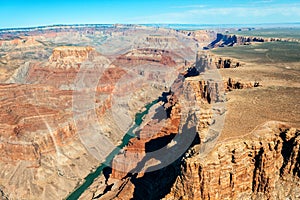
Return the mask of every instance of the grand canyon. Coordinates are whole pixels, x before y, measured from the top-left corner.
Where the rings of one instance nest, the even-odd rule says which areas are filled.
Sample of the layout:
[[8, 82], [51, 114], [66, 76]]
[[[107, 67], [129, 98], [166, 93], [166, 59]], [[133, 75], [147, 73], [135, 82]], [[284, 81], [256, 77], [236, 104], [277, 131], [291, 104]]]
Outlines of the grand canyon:
[[289, 34], [270, 36], [250, 28], [186, 30], [153, 26], [131, 25], [56, 25], [31, 28], [0, 29], [0, 150], [0, 197], [5, 200], [42, 199], [162, 199], [166, 200], [231, 199], [300, 199], [300, 38]]

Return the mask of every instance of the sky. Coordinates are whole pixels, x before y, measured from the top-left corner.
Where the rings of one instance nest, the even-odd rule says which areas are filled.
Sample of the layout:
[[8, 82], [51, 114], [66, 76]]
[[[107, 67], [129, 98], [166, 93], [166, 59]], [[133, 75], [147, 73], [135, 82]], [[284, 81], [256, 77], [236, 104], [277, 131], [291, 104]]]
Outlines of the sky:
[[113, 24], [117, 23], [128, 24], [145, 24], [154, 23], [177, 24], [250, 24], [273, 23], [287, 23], [300, 22], [300, 0], [224, 0], [220, 1], [214, 0], [153, 0], [149, 1], [135, 0], [80, 0], [82, 1], [74, 0], [39, 0], [0, 0], [0, 28], [6, 28], [27, 27], [58, 24]]

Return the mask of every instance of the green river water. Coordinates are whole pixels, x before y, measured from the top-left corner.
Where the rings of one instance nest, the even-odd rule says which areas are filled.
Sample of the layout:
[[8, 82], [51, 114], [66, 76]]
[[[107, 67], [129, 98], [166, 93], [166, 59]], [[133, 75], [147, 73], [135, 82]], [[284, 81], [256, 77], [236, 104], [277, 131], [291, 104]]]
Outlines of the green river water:
[[113, 150], [106, 158], [105, 162], [100, 165], [97, 169], [88, 175], [85, 179], [84, 183], [76, 188], [66, 199], [67, 200], [77, 200], [83, 193], [94, 181], [102, 172], [105, 167], [107, 167], [108, 166], [104, 163], [110, 163], [117, 154], [119, 153], [120, 149], [121, 149], [127, 145], [130, 139], [134, 137], [133, 131], [139, 126], [140, 126], [143, 121], [144, 115], [148, 114], [149, 110], [152, 106], [158, 102], [158, 100], [154, 100], [154, 101], [150, 103], [145, 106], [145, 111], [136, 114], [135, 117], [135, 123], [127, 132], [124, 136], [122, 140], [122, 143]]

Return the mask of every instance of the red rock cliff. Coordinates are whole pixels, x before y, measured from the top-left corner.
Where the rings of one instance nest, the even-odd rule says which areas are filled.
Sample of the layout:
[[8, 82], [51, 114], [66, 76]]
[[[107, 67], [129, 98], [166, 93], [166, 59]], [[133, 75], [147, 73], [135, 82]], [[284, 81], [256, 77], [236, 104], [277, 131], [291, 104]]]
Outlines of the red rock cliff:
[[208, 156], [195, 155], [185, 160], [182, 169], [182, 175], [178, 177], [170, 192], [165, 199], [242, 199], [251, 197], [255, 199], [272, 199], [299, 198], [300, 187], [299, 183], [300, 177], [300, 164], [299, 159], [300, 155], [299, 151], [300, 145], [300, 131], [286, 126], [286, 125], [274, 122], [270, 122], [257, 130], [250, 136], [245, 139], [228, 140], [218, 144]]

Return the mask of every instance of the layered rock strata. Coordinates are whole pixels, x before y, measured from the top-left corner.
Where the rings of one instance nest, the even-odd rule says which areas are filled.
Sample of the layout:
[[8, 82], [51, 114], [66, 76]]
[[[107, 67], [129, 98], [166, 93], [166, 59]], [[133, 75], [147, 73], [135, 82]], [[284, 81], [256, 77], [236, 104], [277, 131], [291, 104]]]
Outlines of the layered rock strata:
[[[89, 156], [87, 151], [81, 143], [76, 133], [76, 127], [73, 121], [70, 119], [72, 115], [70, 107], [72, 98], [72, 91], [61, 91], [50, 86], [38, 85], [29, 85], [5, 84], [0, 86], [1, 99], [0, 138], [0, 148], [3, 155], [0, 160], [1, 171], [0, 173], [1, 187], [8, 199], [31, 199], [56, 198], [63, 196], [75, 186], [97, 163], [95, 159]], [[81, 166], [85, 169], [80, 170]]]
[[164, 199], [174, 199], [242, 199], [246, 198], [257, 199], [283, 199], [288, 198], [295, 199], [299, 198], [299, 182], [300, 178], [299, 171], [299, 163], [300, 131], [277, 122], [269, 122], [256, 130], [250, 135], [243, 139], [228, 140], [218, 144], [208, 156], [202, 158], [201, 154], [196, 154], [184, 161], [181, 169], [182, 173], [177, 179], [170, 192]]
[[[194, 40], [172, 30], [124, 26], [100, 27], [89, 27], [66, 26], [62, 27], [49, 27], [20, 30], [7, 30], [0, 32], [0, 91], [1, 95], [0, 140], [0, 148], [4, 155], [0, 159], [0, 186], [2, 195], [11, 199], [57, 199], [65, 197], [78, 185], [84, 181], [84, 177], [100, 163], [83, 144], [78, 133], [81, 127], [74, 120], [78, 110], [74, 105], [85, 106], [92, 108], [86, 115], [84, 126], [91, 121], [98, 123], [104, 136], [110, 138], [113, 144], [117, 145], [137, 112], [148, 102], [152, 101], [160, 95], [162, 91], [167, 91], [170, 85], [177, 76], [177, 71], [189, 63], [194, 54], [195, 45], [187, 45], [191, 42], [194, 44]], [[166, 127], [165, 132], [174, 132], [175, 124], [173, 128]], [[124, 114], [123, 118], [118, 118], [120, 111]], [[151, 137], [149, 135], [141, 133], [141, 137]], [[156, 126], [156, 122], [152, 122], [152, 128]], [[93, 108], [96, 115], [92, 118]], [[95, 143], [92, 136], [89, 140]], [[124, 127], [120, 127], [123, 122]]]

